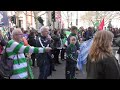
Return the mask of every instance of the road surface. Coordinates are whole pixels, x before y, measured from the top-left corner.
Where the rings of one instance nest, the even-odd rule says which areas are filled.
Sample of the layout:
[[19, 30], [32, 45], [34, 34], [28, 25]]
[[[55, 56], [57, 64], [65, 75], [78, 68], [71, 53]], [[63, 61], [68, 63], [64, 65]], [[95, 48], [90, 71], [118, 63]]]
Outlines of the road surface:
[[[52, 76], [49, 76], [48, 79], [65, 79], [65, 61], [59, 61], [63, 64], [61, 64], [57, 66], [56, 65], [56, 70], [58, 71], [53, 71]], [[79, 79], [85, 79], [86, 77], [85, 67], [84, 66], [84, 70], [83, 75], [80, 71], [76, 71], [76, 78]], [[34, 72], [35, 79], [38, 79], [39, 72], [39, 68], [38, 67], [34, 67], [33, 70], [33, 74]], [[115, 55], [115, 51], [118, 50], [118, 47], [113, 47], [113, 52]]]

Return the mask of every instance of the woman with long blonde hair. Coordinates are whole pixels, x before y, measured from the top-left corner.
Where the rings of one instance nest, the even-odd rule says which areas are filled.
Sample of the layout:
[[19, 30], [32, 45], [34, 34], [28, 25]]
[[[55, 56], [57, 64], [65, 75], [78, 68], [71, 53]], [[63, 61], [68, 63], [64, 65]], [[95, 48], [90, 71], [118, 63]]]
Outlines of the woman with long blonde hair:
[[92, 46], [91, 46], [89, 54], [87, 60], [86, 68], [87, 74], [87, 78], [90, 79], [120, 79], [120, 68], [118, 62], [114, 56], [112, 52], [112, 43], [114, 35], [109, 31], [101, 30], [103, 31], [100, 31], [96, 32], [96, 34], [93, 40]]

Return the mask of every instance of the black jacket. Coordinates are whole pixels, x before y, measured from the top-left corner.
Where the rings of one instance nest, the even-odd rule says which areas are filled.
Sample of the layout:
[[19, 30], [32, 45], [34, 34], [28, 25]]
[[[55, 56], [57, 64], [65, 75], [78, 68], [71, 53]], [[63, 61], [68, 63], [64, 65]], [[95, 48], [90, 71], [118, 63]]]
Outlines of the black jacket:
[[0, 44], [1, 46], [5, 46], [7, 43], [3, 37], [1, 35], [0, 38]]
[[78, 55], [77, 51], [77, 47], [75, 45], [71, 44], [67, 47], [66, 54], [67, 55], [66, 59], [67, 57], [66, 61], [72, 64], [76, 64]]
[[54, 48], [60, 47], [61, 45], [60, 36], [58, 35], [53, 35], [52, 38], [54, 40], [53, 43]]
[[[45, 70], [46, 70], [45, 67], [46, 66], [50, 68], [47, 68], [46, 74], [47, 72], [48, 76], [52, 74], [52, 61], [51, 52], [43, 52], [45, 53], [41, 53], [37, 54], [37, 66], [44, 69]], [[47, 47], [48, 43], [50, 46], [51, 41], [47, 39], [47, 38], [40, 35], [39, 35], [36, 40], [36, 46], [38, 47], [42, 47], [42, 46], [39, 41], [39, 36], [41, 39], [41, 41], [44, 47]]]
[[90, 58], [88, 57], [86, 66], [87, 78], [88, 79], [120, 79], [120, 67], [118, 63], [118, 62], [114, 56], [110, 57], [109, 55], [109, 57], [102, 59], [104, 60], [100, 60], [97, 62], [91, 62]]
[[[51, 53], [50, 51], [49, 53], [47, 52], [43, 53], [41, 53], [37, 54], [37, 64], [38, 66], [42, 66], [45, 65], [50, 64], [50, 61], [51, 57], [50, 59]], [[46, 46], [51, 43], [50, 42], [46, 37], [41, 36], [39, 36], [38, 38], [37, 36], [36, 43], [37, 48], [38, 47], [42, 47], [39, 41], [39, 38], [40, 37], [41, 37], [41, 41], [44, 47], [48, 47]]]
[[35, 36], [30, 36], [29, 34], [28, 38], [28, 42], [30, 46], [32, 46], [36, 47], [36, 41]]

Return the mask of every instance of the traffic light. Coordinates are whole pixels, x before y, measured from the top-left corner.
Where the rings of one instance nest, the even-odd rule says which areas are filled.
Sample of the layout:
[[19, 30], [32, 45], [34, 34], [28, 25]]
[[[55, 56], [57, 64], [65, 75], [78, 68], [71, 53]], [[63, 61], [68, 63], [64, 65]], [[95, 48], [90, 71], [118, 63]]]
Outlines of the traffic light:
[[52, 20], [54, 23], [55, 21], [55, 12], [54, 10], [51, 14]]
[[39, 24], [40, 22], [43, 26], [44, 24], [43, 23], [43, 19], [40, 17], [38, 17]]
[[11, 17], [11, 22], [15, 24], [16, 24], [16, 16], [14, 15], [12, 16]]
[[78, 19], [76, 19], [76, 25], [78, 25]]

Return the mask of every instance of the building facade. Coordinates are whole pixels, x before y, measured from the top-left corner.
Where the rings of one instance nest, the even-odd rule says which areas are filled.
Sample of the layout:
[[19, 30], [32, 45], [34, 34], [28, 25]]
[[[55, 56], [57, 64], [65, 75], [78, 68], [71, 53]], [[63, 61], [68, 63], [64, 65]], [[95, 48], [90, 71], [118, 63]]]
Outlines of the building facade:
[[[25, 29], [26, 31], [28, 27], [32, 27], [36, 29], [38, 29], [42, 26], [41, 25], [37, 20], [34, 19], [37, 18], [39, 15], [43, 20], [44, 27], [45, 26], [49, 26], [52, 30], [53, 28], [53, 23], [51, 17], [51, 15], [52, 11], [7, 11], [7, 13], [9, 17], [9, 23], [10, 27], [12, 27], [16, 26], [17, 24], [17, 26]], [[61, 29], [62, 28], [61, 23], [61, 11], [54, 11], [56, 12], [55, 15], [56, 20], [54, 24], [56, 29], [59, 29], [57, 28]], [[16, 17], [16, 25], [15, 24], [11, 22], [10, 17], [12, 16], [15, 15]], [[37, 12], [37, 14], [35, 18], [34, 12]], [[37, 22], [38, 25], [36, 25]]]
[[[36, 28], [34, 17], [34, 15], [32, 11], [7, 11], [7, 12], [9, 19], [9, 23], [10, 27], [19, 26], [17, 27], [24, 28], [26, 31], [27, 27], [31, 27]], [[10, 17], [11, 19], [11, 15], [12, 16], [15, 15], [16, 17], [16, 26], [15, 24], [11, 22]]]

